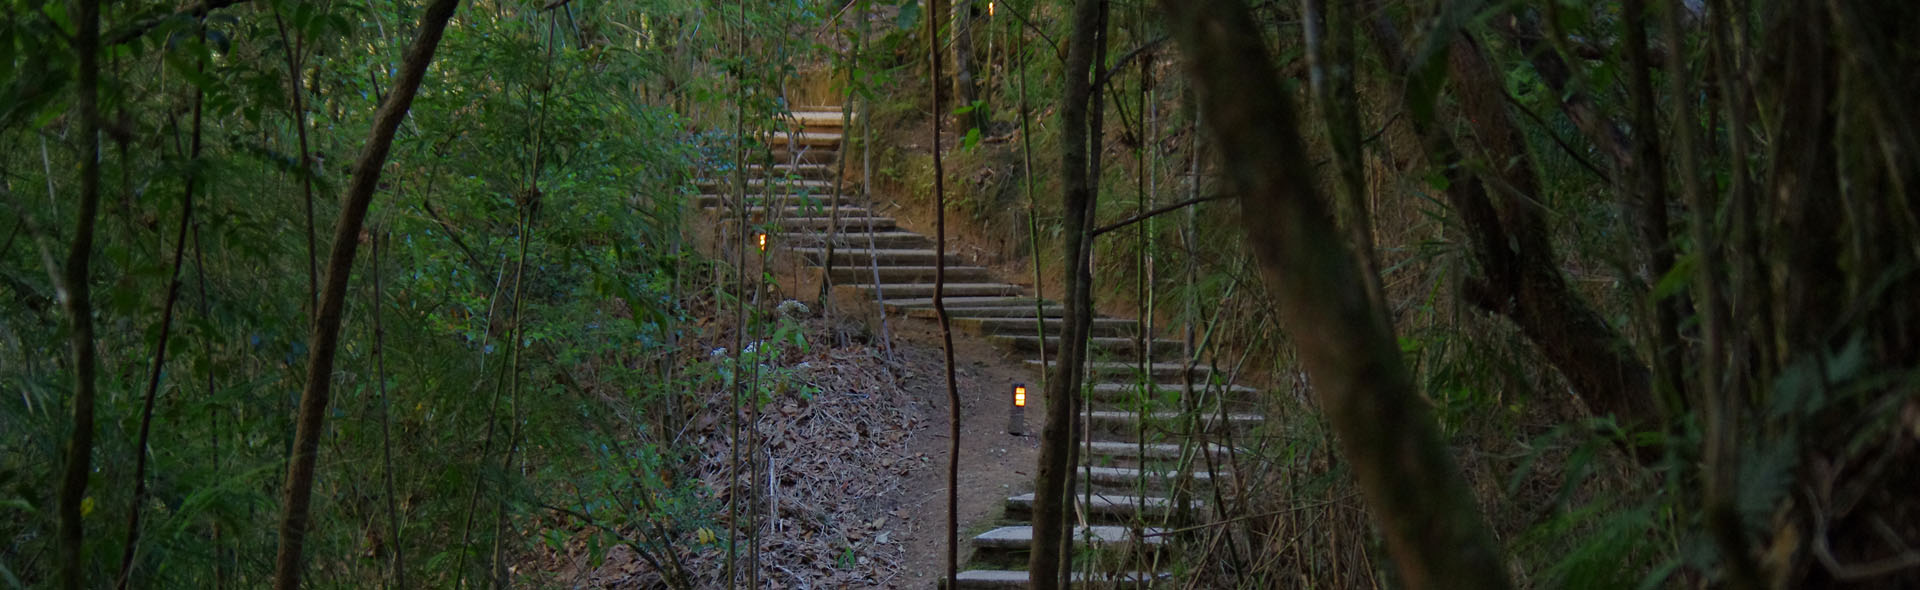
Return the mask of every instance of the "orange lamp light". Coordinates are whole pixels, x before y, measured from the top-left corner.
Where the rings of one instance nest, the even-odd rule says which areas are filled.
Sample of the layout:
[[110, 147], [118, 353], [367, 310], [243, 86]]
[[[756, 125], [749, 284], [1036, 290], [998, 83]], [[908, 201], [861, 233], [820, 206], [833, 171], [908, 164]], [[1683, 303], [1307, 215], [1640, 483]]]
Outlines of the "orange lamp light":
[[1013, 402], [1015, 407], [1025, 407], [1027, 399], [1027, 391], [1025, 385], [1015, 385], [1013, 391]]
[[759, 250], [763, 252], [767, 251], [767, 244], [768, 238], [766, 233], [762, 232], [757, 235], [757, 241]]

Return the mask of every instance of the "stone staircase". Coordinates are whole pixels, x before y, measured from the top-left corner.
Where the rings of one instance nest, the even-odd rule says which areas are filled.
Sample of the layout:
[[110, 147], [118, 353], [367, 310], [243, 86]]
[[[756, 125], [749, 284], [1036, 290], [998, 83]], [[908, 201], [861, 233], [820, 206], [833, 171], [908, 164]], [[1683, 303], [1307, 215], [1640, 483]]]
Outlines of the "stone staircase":
[[[1180, 402], [1188, 375], [1180, 341], [1145, 338], [1136, 319], [1094, 318], [1090, 330], [1087, 399], [1073, 512], [1082, 518], [1074, 533], [1077, 572], [1092, 559], [1095, 575], [1074, 577], [1079, 586], [1131, 586], [1170, 578], [1165, 550], [1174, 537], [1170, 532], [1208, 519], [1210, 502], [1226, 493], [1232, 474], [1224, 466], [1229, 446], [1199, 442], [1205, 432], [1211, 440], [1232, 440], [1232, 434], [1260, 428], [1264, 417], [1251, 411], [1258, 391], [1250, 387], [1225, 385], [1203, 365], [1190, 370], [1194, 400]], [[747, 212], [754, 229], [778, 236], [777, 245], [816, 268], [833, 258], [829, 278], [836, 287], [882, 303], [891, 314], [933, 320], [934, 266], [938, 257], [932, 238], [901, 228], [895, 221], [843, 196], [835, 204], [830, 186], [840, 145], [842, 115], [836, 107], [793, 111], [793, 134], [777, 136], [771, 144], [778, 166], [749, 168]], [[967, 264], [949, 252], [944, 300], [954, 330], [980, 335], [1026, 361], [1035, 374], [1050, 367], [1060, 340], [1062, 305], [1034, 298], [1027, 287], [1003, 280], [990, 268]], [[972, 557], [958, 579], [959, 590], [1028, 588], [1026, 566], [1033, 535], [1030, 519], [1034, 494], [1008, 497], [1000, 524], [971, 538]], [[704, 183], [695, 203], [734, 225], [737, 213], [725, 182]], [[1029, 415], [1030, 430], [1039, 431], [1039, 414]], [[1000, 420], [998, 411], [973, 419]], [[1036, 377], [1030, 395], [1041, 396]]]

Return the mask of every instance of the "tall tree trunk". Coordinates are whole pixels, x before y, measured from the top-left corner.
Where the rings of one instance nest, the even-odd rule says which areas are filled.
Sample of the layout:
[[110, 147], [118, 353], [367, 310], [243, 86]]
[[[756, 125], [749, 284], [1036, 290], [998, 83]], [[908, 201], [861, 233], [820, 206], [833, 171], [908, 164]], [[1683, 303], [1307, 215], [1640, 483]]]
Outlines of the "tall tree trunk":
[[[1647, 46], [1646, 31], [1646, 8], [1644, 0], [1622, 0], [1621, 10], [1631, 103], [1634, 155], [1632, 168], [1637, 184], [1629, 210], [1645, 253], [1643, 281], [1648, 286], [1656, 285], [1671, 270], [1675, 259], [1667, 209], [1670, 200], [1665, 172], [1667, 166], [1661, 145], [1655, 93], [1651, 75], [1652, 63]], [[1682, 360], [1678, 329], [1681, 316], [1680, 299], [1664, 296], [1653, 301], [1654, 317], [1652, 340], [1653, 394], [1672, 403], [1678, 400], [1676, 386]], [[1691, 125], [1690, 121], [1679, 120], [1676, 124]]]
[[1366, 282], [1350, 250], [1344, 247], [1325, 205], [1319, 198], [1289, 100], [1247, 8], [1235, 0], [1162, 0], [1184, 49], [1205, 123], [1220, 146], [1231, 190], [1240, 196], [1243, 224], [1270, 287], [1275, 289], [1284, 318], [1335, 432], [1373, 511], [1401, 577], [1409, 588], [1506, 588], [1505, 568], [1459, 471], [1413, 386], [1390, 328], [1367, 294]]
[[[1447, 61], [1460, 105], [1486, 152], [1486, 161], [1504, 164], [1491, 175], [1508, 186], [1494, 197], [1485, 181], [1453, 183], [1446, 192], [1457, 208], [1480, 210], [1467, 218], [1469, 230], [1476, 233], [1476, 250], [1488, 277], [1474, 302], [1513, 320], [1597, 415], [1612, 415], [1627, 427], [1651, 425], [1657, 418], [1647, 368], [1634, 356], [1625, 339], [1564, 280], [1543, 214], [1533, 200], [1541, 194], [1541, 185], [1528, 154], [1523, 136], [1507, 111], [1503, 83], [1476, 42], [1462, 36], [1453, 43]], [[1451, 142], [1444, 131], [1428, 123], [1424, 128], [1433, 162], [1457, 170], [1460, 152], [1441, 144]]]
[[[1648, 371], [1613, 327], [1568, 285], [1560, 269], [1544, 217], [1532, 200], [1540, 194], [1540, 183], [1525, 149], [1525, 140], [1507, 112], [1504, 86], [1476, 43], [1461, 35], [1451, 43], [1444, 58], [1461, 110], [1480, 141], [1485, 160], [1500, 167], [1484, 179], [1470, 172], [1461, 149], [1448, 131], [1413, 106], [1419, 101], [1414, 84], [1407, 84], [1403, 97], [1430, 162], [1444, 170], [1447, 200], [1459, 218], [1483, 275], [1467, 283], [1464, 296], [1476, 305], [1509, 318], [1528, 337], [1596, 415], [1613, 415], [1622, 425], [1650, 425], [1657, 418]], [[1367, 27], [1389, 70], [1404, 77], [1413, 69], [1390, 22], [1376, 16]], [[1377, 2], [1369, 1], [1358, 11], [1377, 15]], [[1505, 185], [1497, 196], [1489, 190], [1489, 181]]]
[[1359, 98], [1355, 89], [1354, 73], [1358, 66], [1355, 54], [1354, 10], [1349, 1], [1302, 0], [1303, 28], [1310, 67], [1310, 83], [1318, 109], [1326, 122], [1328, 138], [1333, 149], [1341, 190], [1336, 211], [1355, 248], [1369, 295], [1377, 309], [1386, 310], [1384, 294], [1376, 273], [1379, 267], [1374, 245], [1364, 172]]
[[1064, 193], [1063, 234], [1066, 304], [1058, 356], [1046, 385], [1047, 411], [1041, 437], [1033, 515], [1034, 538], [1029, 563], [1029, 583], [1035, 590], [1057, 590], [1070, 563], [1062, 545], [1066, 540], [1074, 422], [1083, 369], [1091, 284], [1088, 234], [1094, 197], [1094, 179], [1089, 177], [1088, 107], [1092, 94], [1090, 72], [1098, 39], [1102, 0], [1078, 0], [1074, 8], [1072, 33], [1065, 67], [1066, 83], [1061, 113], [1062, 184]]
[[361, 229], [396, 132], [409, 109], [458, 0], [435, 0], [426, 10], [390, 94], [377, 113], [368, 139], [356, 162], [344, 196], [327, 266], [326, 280], [311, 338], [312, 345], [305, 385], [301, 398], [294, 444], [283, 491], [283, 512], [278, 533], [278, 549], [273, 586], [276, 590], [294, 590], [299, 587], [317, 454], [328, 400], [344, 302]]
[[[954, 0], [952, 6], [953, 27], [952, 31], [953, 71], [953, 83], [956, 98], [960, 107], [974, 106], [978, 100], [978, 88], [974, 73], [975, 65], [972, 34], [974, 19], [974, 5], [976, 0]], [[984, 134], [990, 121], [987, 110], [983, 108], [975, 108], [969, 112], [967, 121]]]
[[[946, 279], [946, 235], [944, 177], [941, 148], [942, 118], [938, 89], [941, 69], [939, 43], [934, 18], [927, 21], [929, 63], [931, 72], [928, 88], [932, 109], [931, 136], [936, 236], [935, 276], [932, 303], [939, 326], [942, 342], [944, 375], [949, 407], [949, 416], [945, 544], [945, 588], [957, 588], [958, 524], [957, 497], [961, 428], [961, 409], [956, 380], [952, 331], [943, 293]], [[956, 39], [964, 29], [956, 27]], [[960, 54], [956, 48], [956, 62]]]
[[76, 131], [80, 147], [80, 200], [75, 232], [64, 268], [64, 277], [57, 278], [71, 325], [70, 342], [75, 382], [71, 413], [73, 432], [65, 450], [65, 463], [58, 505], [60, 578], [62, 587], [75, 590], [85, 586], [84, 532], [82, 509], [91, 468], [95, 413], [97, 348], [95, 344], [90, 291], [90, 266], [100, 190], [98, 89], [99, 85], [99, 0], [79, 0], [72, 14], [78, 29], [72, 43], [78, 56], [78, 66], [76, 107], [80, 122]]

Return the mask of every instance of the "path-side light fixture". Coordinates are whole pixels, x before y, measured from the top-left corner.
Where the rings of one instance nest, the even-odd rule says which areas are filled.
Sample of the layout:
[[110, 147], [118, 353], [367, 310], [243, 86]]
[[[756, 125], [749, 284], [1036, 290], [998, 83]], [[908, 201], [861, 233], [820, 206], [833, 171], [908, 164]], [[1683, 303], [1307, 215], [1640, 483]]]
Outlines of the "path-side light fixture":
[[1012, 403], [1010, 407], [1008, 433], [1012, 435], [1025, 435], [1024, 418], [1024, 413], [1027, 402], [1027, 387], [1021, 383], [1015, 383], [1012, 388]]
[[757, 233], [757, 243], [759, 250], [763, 253], [767, 251], [768, 241], [768, 235], [764, 232]]

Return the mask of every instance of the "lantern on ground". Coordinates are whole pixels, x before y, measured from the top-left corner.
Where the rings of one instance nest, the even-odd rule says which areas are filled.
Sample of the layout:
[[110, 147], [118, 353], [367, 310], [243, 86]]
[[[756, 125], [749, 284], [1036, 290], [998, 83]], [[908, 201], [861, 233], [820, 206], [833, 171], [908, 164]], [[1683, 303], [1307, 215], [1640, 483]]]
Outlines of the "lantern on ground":
[[1027, 402], [1027, 387], [1021, 383], [1015, 383], [1012, 388], [1012, 392], [1009, 419], [1008, 433], [1014, 435], [1025, 435], [1024, 413]]

